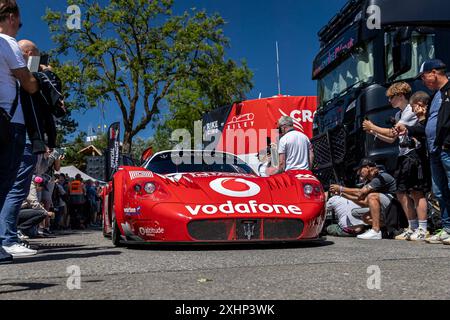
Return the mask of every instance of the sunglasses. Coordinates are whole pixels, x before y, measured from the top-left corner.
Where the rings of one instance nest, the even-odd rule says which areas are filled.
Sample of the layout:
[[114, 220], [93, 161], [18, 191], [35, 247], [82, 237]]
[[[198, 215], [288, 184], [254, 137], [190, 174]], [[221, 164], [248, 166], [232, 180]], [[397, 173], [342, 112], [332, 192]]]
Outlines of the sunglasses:
[[391, 101], [396, 97], [399, 95], [392, 95], [394, 96], [390, 96], [389, 95], [388, 100]]

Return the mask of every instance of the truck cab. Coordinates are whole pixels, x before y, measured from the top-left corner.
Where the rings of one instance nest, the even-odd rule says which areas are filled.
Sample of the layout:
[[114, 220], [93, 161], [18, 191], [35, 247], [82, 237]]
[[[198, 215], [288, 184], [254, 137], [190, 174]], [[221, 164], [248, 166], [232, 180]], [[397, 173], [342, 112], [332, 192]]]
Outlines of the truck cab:
[[342, 9], [318, 34], [321, 48], [313, 63], [313, 80], [317, 80], [318, 106], [314, 122], [313, 145], [315, 156], [314, 170], [317, 175], [325, 186], [334, 183], [344, 183], [348, 185], [355, 185], [357, 175], [353, 169], [362, 158], [367, 157], [377, 162], [391, 172], [395, 169], [398, 152], [398, 144], [388, 144], [365, 133], [362, 128], [362, 123], [366, 118], [379, 126], [388, 128], [393, 126], [393, 117], [398, 110], [392, 108], [386, 96], [386, 89], [395, 82], [404, 81], [410, 84], [414, 92], [422, 90], [431, 94], [416, 77], [423, 62], [429, 59], [439, 58], [449, 66], [450, 60], [450, 3], [436, 0], [351, 0]]

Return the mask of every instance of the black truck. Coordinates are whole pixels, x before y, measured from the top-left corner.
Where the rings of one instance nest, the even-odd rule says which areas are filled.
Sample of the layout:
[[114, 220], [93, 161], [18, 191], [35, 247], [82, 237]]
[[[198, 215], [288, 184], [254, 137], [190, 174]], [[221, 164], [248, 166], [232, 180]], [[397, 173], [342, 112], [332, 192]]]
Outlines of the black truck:
[[362, 128], [362, 122], [367, 119], [382, 127], [391, 127], [393, 117], [396, 111], [391, 107], [386, 96], [386, 90], [392, 84], [399, 81], [405, 81], [411, 84], [413, 91], [426, 90], [421, 81], [415, 79], [423, 61], [437, 57], [450, 66], [450, 1], [436, 0], [351, 0], [342, 9], [319, 33], [321, 48], [313, 63], [313, 79], [317, 80], [319, 104], [314, 121], [314, 136], [312, 140], [315, 156], [314, 171], [325, 186], [335, 182], [355, 185], [356, 175], [353, 169], [363, 157], [369, 157], [385, 167], [389, 172], [395, 168], [398, 151], [398, 145], [389, 145], [365, 133]]

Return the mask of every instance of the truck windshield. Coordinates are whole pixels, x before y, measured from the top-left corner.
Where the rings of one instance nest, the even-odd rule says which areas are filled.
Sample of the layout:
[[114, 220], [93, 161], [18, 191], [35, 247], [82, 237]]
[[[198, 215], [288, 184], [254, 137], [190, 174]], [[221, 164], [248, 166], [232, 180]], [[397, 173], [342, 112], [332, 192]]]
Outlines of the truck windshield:
[[374, 72], [374, 67], [373, 44], [371, 42], [358, 47], [354, 50], [347, 59], [342, 62], [335, 68], [318, 81], [319, 97], [320, 104], [323, 105], [327, 102], [342, 95], [351, 87], [358, 87], [358, 86], [373, 80]]
[[[424, 61], [435, 58], [435, 34], [421, 34], [415, 31], [412, 34], [411, 40], [412, 50], [411, 69], [407, 72], [400, 75], [392, 81], [398, 81], [413, 78], [418, 74], [420, 67]], [[393, 51], [394, 33], [386, 33], [386, 47], [386, 62], [385, 64], [387, 68], [386, 71], [387, 79], [389, 79], [394, 75], [393, 58]]]

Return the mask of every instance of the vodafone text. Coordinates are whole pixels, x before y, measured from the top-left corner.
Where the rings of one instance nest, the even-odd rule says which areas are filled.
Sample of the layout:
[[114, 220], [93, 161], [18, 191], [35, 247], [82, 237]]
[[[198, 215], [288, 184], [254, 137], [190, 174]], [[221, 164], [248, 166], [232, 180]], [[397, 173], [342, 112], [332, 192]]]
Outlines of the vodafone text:
[[252, 200], [247, 203], [242, 203], [234, 204], [230, 201], [227, 201], [227, 203], [219, 205], [197, 205], [193, 206], [187, 205], [185, 206], [191, 215], [196, 216], [201, 212], [208, 215], [221, 214], [234, 214], [238, 213], [243, 214], [270, 214], [274, 213], [279, 214], [288, 214], [301, 215], [302, 211], [299, 207], [294, 205], [264, 204], [258, 204], [256, 200]]

